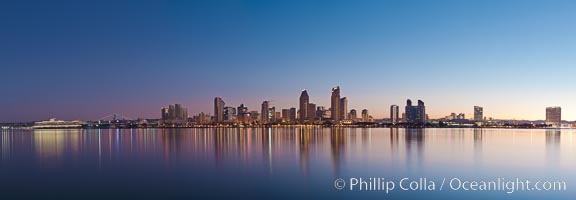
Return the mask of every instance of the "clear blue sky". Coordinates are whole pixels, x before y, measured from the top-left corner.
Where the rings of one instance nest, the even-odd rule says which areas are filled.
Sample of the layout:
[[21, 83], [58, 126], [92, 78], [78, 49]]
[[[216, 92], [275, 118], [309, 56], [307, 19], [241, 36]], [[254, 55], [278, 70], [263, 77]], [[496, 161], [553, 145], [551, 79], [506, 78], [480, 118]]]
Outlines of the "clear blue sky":
[[330, 88], [341, 85], [342, 96], [348, 96], [350, 109], [369, 109], [372, 115], [379, 118], [386, 116], [391, 103], [404, 106], [407, 98], [424, 100], [431, 117], [442, 117], [452, 112], [472, 114], [474, 105], [484, 106], [486, 116], [513, 119], [544, 119], [545, 106], [563, 106], [563, 119], [576, 120], [576, 1], [535, 0], [420, 1], [176, 1], [45, 1], [0, 1], [0, 90], [0, 122], [40, 120], [50, 117], [89, 120], [116, 113], [132, 117], [159, 118], [160, 107], [179, 102], [189, 108], [189, 113], [212, 112], [213, 96], [222, 96], [227, 105], [237, 106], [243, 102], [252, 110], [258, 110], [262, 100], [271, 100], [279, 108], [297, 107], [300, 90], [308, 89], [312, 102], [329, 107]]

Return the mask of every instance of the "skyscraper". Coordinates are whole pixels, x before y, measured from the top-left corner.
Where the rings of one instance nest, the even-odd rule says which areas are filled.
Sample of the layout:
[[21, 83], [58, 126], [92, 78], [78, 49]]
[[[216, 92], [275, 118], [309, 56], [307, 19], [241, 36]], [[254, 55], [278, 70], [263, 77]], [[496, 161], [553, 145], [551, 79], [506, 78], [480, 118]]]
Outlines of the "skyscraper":
[[186, 121], [188, 117], [187, 113], [187, 109], [179, 104], [175, 104], [173, 105], [169, 105], [168, 108], [164, 107], [161, 110], [162, 116], [162, 120], [167, 121], [169, 121], [169, 123], [181, 123], [186, 122]]
[[[282, 121], [282, 117], [281, 112], [275, 112], [275, 114], [274, 121], [272, 122], [275, 122]], [[275, 111], [275, 107], [272, 108], [274, 108], [274, 112]]]
[[242, 104], [238, 107], [237, 108], [237, 120], [242, 123], [245, 123], [249, 121], [249, 115], [248, 108]]
[[270, 114], [269, 103], [268, 101], [263, 101], [262, 105], [261, 106], [261, 112], [260, 119], [261, 123], [265, 124], [268, 123], [271, 116]]
[[474, 106], [474, 121], [477, 122], [482, 122], [483, 120], [483, 107], [478, 106]]
[[169, 108], [163, 107], [161, 109], [161, 119], [163, 120], [167, 120], [169, 118], [169, 114], [168, 109]]
[[275, 123], [276, 121], [276, 114], [275, 107], [271, 107], [270, 109], [269, 107], [268, 114], [268, 121], [266, 122], [271, 123]]
[[306, 90], [303, 90], [300, 97], [299, 102], [299, 118], [301, 123], [305, 122], [308, 118], [308, 110], [309, 98], [308, 94]]
[[316, 119], [316, 104], [312, 103], [309, 103], [308, 106], [308, 110], [307, 108], [308, 114], [307, 112], [308, 120], [311, 121], [315, 121]]
[[395, 125], [399, 122], [399, 106], [396, 105], [392, 105], [390, 108], [390, 116], [391, 122], [394, 126]]
[[292, 108], [294, 107], [290, 108], [290, 121], [293, 122], [296, 120], [296, 108]]
[[223, 114], [223, 110], [225, 106], [225, 102], [219, 97], [215, 97], [214, 102], [214, 118], [216, 123], [220, 123], [223, 122], [224, 118]]
[[357, 115], [357, 111], [355, 109], [351, 109], [353, 110], [350, 110], [350, 114], [349, 118], [354, 122], [356, 122], [358, 118]]
[[415, 108], [412, 104], [412, 101], [409, 99], [408, 99], [406, 104], [405, 111], [406, 122], [409, 123], [416, 123], [416, 112]]
[[418, 100], [417, 113], [417, 119], [418, 123], [422, 123], [423, 124], [427, 123], [427, 120], [424, 102], [420, 100]]
[[362, 122], [369, 122], [369, 114], [367, 109], [363, 109], [362, 112]]
[[340, 90], [339, 86], [335, 86], [337, 87], [332, 88], [331, 102], [331, 110], [332, 120], [334, 120], [334, 122], [339, 122], [340, 120], [340, 100], [341, 102], [340, 95]]
[[290, 115], [291, 117], [290, 110], [291, 109], [282, 109], [282, 122], [290, 122], [291, 120]]
[[557, 128], [561, 127], [561, 107], [547, 107], [546, 110], [546, 125], [547, 125], [553, 128]]
[[348, 114], [347, 107], [348, 101], [346, 97], [342, 97], [340, 100], [340, 110], [339, 108], [340, 116], [341, 121], [342, 119], [346, 119], [348, 118], [347, 115]]
[[420, 100], [418, 100], [418, 105], [413, 107], [412, 102], [409, 98], [408, 100], [405, 109], [405, 113], [406, 121], [407, 123], [416, 124], [424, 124], [427, 122], [424, 102]]
[[237, 117], [236, 108], [227, 106], [228, 107], [224, 107], [223, 115], [224, 117], [224, 121], [227, 122], [235, 122]]

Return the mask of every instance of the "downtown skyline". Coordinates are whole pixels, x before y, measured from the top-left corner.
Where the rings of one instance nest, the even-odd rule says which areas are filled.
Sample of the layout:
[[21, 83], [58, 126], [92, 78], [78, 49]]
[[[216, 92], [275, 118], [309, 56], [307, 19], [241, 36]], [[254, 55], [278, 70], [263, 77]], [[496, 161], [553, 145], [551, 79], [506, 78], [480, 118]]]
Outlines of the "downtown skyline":
[[[141, 119], [157, 119], [166, 120], [171, 123], [173, 122], [182, 123], [199, 116], [211, 117], [213, 119], [201, 119], [207, 122], [212, 121], [212, 123], [225, 124], [232, 122], [238, 122], [236, 119], [236, 114], [240, 114], [240, 108], [245, 113], [257, 114], [252, 119], [264, 124], [277, 122], [277, 120], [283, 120], [285, 116], [294, 110], [292, 122], [306, 123], [318, 120], [319, 121], [330, 120], [337, 124], [343, 119], [361, 122], [368, 122], [368, 120], [392, 120], [391, 123], [394, 124], [402, 122], [412, 124], [425, 124], [429, 120], [446, 120], [455, 119], [470, 120], [470, 122], [479, 122], [491, 120], [517, 120], [544, 121], [548, 122], [551, 118], [555, 121], [571, 121], [562, 118], [563, 114], [560, 110], [562, 106], [547, 106], [544, 119], [511, 119], [497, 118], [484, 114], [484, 107], [475, 105], [471, 113], [465, 112], [452, 112], [448, 115], [437, 117], [432, 117], [427, 113], [424, 102], [420, 99], [406, 99], [405, 104], [395, 104], [389, 105], [388, 113], [378, 113], [383, 117], [375, 117], [372, 112], [365, 108], [347, 108], [348, 102], [348, 98], [344, 96], [340, 96], [340, 85], [331, 88], [331, 93], [329, 105], [317, 104], [311, 101], [311, 97], [306, 89], [302, 90], [300, 95], [298, 104], [286, 107], [279, 107], [273, 103], [277, 100], [262, 100], [260, 107], [250, 107], [243, 103], [239, 104], [228, 104], [226, 99], [219, 96], [214, 97], [212, 104], [212, 112], [204, 112], [204, 111], [188, 113], [189, 108], [184, 104], [177, 103], [166, 105], [161, 107], [159, 115], [154, 117], [128, 117], [122, 114], [114, 113], [104, 117], [102, 119], [113, 116], [115, 118], [132, 120]], [[317, 108], [329, 113], [327, 119], [316, 118], [317, 113]], [[228, 113], [227, 108], [233, 109], [234, 118], [231, 122], [227, 115]], [[550, 109], [559, 109], [554, 116], [550, 118]], [[263, 119], [273, 118], [275, 121], [268, 121]], [[101, 119], [89, 119], [83, 121], [92, 121]], [[339, 111], [334, 115], [332, 114], [334, 110]], [[279, 112], [281, 116], [273, 116], [278, 114]], [[21, 122], [32, 122], [30, 121], [18, 121]], [[337, 108], [333, 109], [335, 103]], [[300, 117], [304, 114], [304, 118]]]
[[384, 1], [361, 4], [342, 1], [325, 2], [299, 1], [283, 1], [267, 2], [239, 1], [222, 5], [217, 2], [153, 3], [101, 2], [90, 5], [10, 2], [0, 2], [0, 64], [2, 68], [0, 108], [0, 122], [35, 121], [54, 117], [67, 120], [92, 120], [115, 113], [135, 118], [159, 118], [158, 110], [163, 106], [177, 103], [187, 107], [190, 114], [213, 112], [213, 97], [220, 96], [229, 106], [244, 104], [252, 110], [259, 110], [262, 101], [267, 100], [278, 109], [297, 107], [300, 90], [307, 89], [312, 103], [331, 107], [330, 89], [336, 85], [342, 86], [342, 97], [347, 97], [348, 109], [357, 109], [359, 117], [364, 108], [375, 118], [388, 118], [390, 105], [404, 106], [406, 99], [425, 101], [430, 118], [440, 118], [455, 112], [473, 116], [473, 106], [483, 106], [485, 115], [500, 119], [544, 120], [546, 107], [562, 106], [562, 120], [576, 121], [576, 94], [570, 92], [575, 82], [576, 27], [572, 26], [576, 3], [569, 1], [500, 1], [454, 2], [444, 4], [422, 1], [406, 2]]

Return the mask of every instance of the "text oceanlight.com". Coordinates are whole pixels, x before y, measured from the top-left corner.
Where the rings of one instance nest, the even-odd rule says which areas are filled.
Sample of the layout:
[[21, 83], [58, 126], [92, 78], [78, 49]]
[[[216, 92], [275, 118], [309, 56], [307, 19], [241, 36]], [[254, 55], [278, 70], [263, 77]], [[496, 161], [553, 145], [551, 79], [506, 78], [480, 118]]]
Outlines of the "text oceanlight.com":
[[383, 178], [350, 178], [346, 179], [338, 179], [334, 181], [334, 187], [339, 190], [360, 191], [380, 191], [388, 193], [395, 191], [476, 191], [501, 191], [510, 194], [521, 191], [567, 191], [567, 181], [533, 180], [516, 178], [510, 179], [502, 178], [498, 178], [486, 180], [470, 180], [458, 178], [443, 178], [439, 179], [419, 178], [405, 178], [394, 180]]

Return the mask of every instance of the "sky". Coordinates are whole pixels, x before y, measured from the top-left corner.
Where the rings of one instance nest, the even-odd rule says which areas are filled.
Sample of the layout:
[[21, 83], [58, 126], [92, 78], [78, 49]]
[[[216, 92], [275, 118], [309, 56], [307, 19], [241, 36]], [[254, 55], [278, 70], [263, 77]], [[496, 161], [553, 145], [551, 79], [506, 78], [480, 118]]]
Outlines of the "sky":
[[114, 113], [133, 118], [160, 118], [160, 107], [178, 102], [188, 108], [190, 115], [201, 112], [212, 113], [214, 96], [221, 96], [229, 107], [244, 103], [252, 110], [259, 110], [262, 100], [270, 100], [277, 109], [297, 107], [301, 89], [307, 89], [312, 103], [329, 107], [331, 87], [341, 86], [341, 95], [348, 97], [349, 109], [368, 109], [375, 118], [387, 117], [392, 104], [405, 106], [407, 98], [426, 102], [427, 112], [433, 119], [454, 113], [465, 113], [471, 118], [475, 104], [484, 107], [484, 116], [502, 119], [544, 119], [546, 106], [561, 106], [563, 120], [576, 120], [576, 25], [576, 1], [537, 0], [374, 1], [300, 0], [252, 1], [149, 1], [145, 0], [131, 1], [50, 1], [4, 0], [0, 5], [0, 122], [33, 121], [54, 117], [67, 120], [96, 120]]

